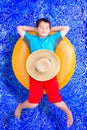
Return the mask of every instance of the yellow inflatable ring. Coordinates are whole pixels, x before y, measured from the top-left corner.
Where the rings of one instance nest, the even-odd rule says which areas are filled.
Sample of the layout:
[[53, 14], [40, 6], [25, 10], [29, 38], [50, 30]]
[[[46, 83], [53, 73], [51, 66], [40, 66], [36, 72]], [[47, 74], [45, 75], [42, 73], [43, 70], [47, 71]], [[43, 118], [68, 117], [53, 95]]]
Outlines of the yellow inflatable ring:
[[[64, 38], [58, 45], [55, 51], [55, 52], [58, 56], [60, 60], [61, 66], [60, 70], [57, 76], [57, 79], [59, 83], [59, 89], [63, 88], [68, 82], [71, 78], [74, 71], [76, 62], [76, 58], [73, 46], [72, 45], [69, 40], [65, 37]], [[25, 88], [29, 89], [29, 76], [26, 70], [26, 61], [29, 55], [30, 54], [29, 49], [25, 43], [22, 39], [23, 38], [20, 38], [15, 45], [12, 56], [12, 67], [15, 75], [18, 80]], [[34, 32], [31, 33], [34, 34]]]

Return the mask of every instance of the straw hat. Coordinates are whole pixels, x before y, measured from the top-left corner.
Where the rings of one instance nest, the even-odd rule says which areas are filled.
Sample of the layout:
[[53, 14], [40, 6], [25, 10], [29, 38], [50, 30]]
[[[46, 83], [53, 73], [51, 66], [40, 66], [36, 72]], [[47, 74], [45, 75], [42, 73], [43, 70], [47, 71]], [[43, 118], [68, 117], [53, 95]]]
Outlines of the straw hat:
[[39, 81], [45, 81], [50, 79], [56, 76], [60, 69], [60, 61], [57, 55], [54, 53], [48, 50], [40, 50], [36, 51], [32, 53], [31, 54], [28, 58], [26, 62], [26, 68], [29, 75], [35, 79]]

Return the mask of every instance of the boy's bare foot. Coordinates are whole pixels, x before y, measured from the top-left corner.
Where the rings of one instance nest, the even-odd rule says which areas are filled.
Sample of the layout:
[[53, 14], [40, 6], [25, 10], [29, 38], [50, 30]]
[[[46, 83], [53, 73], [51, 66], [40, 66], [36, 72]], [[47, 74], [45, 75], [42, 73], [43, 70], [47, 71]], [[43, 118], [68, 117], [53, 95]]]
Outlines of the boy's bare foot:
[[67, 116], [67, 127], [70, 127], [73, 123], [73, 117], [71, 111], [70, 111]]
[[22, 111], [21, 107], [21, 103], [19, 103], [15, 111], [15, 114], [16, 118], [20, 119], [21, 111]]

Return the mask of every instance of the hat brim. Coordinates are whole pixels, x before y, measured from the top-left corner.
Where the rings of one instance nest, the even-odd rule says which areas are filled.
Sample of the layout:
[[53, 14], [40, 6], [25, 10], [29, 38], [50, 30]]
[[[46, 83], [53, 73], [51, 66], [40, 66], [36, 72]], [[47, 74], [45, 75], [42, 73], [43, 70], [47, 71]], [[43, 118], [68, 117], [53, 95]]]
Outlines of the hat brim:
[[[26, 69], [29, 75], [36, 80], [40, 81], [44, 81], [49, 80], [56, 76], [60, 69], [60, 61], [57, 55], [54, 53], [48, 50], [40, 50], [36, 51], [32, 53], [31, 54], [28, 58], [26, 62]], [[51, 69], [48, 71], [46, 72], [48, 73], [39, 73], [35, 68], [35, 66], [36, 62], [41, 58], [46, 58], [51, 59], [52, 63]]]

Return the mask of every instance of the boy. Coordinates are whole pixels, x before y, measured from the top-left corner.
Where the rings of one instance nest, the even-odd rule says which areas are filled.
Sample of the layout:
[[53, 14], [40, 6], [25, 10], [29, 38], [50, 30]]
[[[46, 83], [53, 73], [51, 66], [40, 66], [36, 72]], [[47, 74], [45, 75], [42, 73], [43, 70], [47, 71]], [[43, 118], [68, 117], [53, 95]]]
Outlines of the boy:
[[[68, 26], [52, 27], [52, 29], [50, 23], [47, 19], [43, 18], [40, 18], [42, 19], [37, 20], [36, 25], [36, 29], [35, 27], [25, 26], [19, 26], [18, 25], [17, 30], [20, 35], [24, 40], [29, 47], [31, 53], [38, 50], [42, 49], [46, 49], [51, 51], [53, 52], [55, 51], [56, 43], [58, 44], [59, 41], [66, 35], [69, 30], [69, 28]], [[37, 107], [41, 99], [43, 94], [42, 92], [43, 86], [45, 86], [49, 101], [59, 108], [64, 111], [67, 117], [67, 127], [70, 127], [73, 123], [73, 117], [71, 112], [68, 108], [66, 104], [62, 100], [62, 98], [58, 90], [58, 84], [55, 76], [54, 78], [53, 78], [45, 82], [44, 83], [36, 80], [30, 76], [30, 93], [28, 98], [29, 99], [22, 103], [19, 103], [15, 111], [15, 116], [18, 118], [20, 118], [21, 113], [22, 109], [27, 108], [32, 108]], [[38, 35], [36, 36], [29, 34], [28, 31], [35, 31]], [[49, 33], [52, 31], [58, 31], [54, 34], [49, 35]]]

